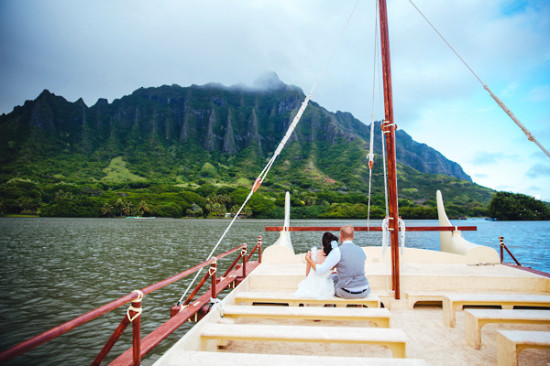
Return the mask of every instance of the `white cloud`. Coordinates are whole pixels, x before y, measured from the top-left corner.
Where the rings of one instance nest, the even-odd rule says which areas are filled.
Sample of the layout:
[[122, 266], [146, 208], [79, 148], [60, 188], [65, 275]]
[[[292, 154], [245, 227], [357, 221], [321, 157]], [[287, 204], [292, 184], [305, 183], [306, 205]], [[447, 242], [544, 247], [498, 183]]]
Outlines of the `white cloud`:
[[536, 164], [529, 168], [529, 169], [526, 174], [528, 178], [549, 177], [550, 179], [550, 160], [546, 165], [542, 164]]
[[[35, 97], [45, 88], [72, 101], [82, 97], [89, 106], [101, 97], [118, 98], [140, 87], [176, 83], [183, 86], [216, 82], [228, 85], [253, 82], [260, 73], [274, 70], [284, 82], [296, 85], [308, 92], [315, 82], [355, 2], [255, 0], [237, 2], [170, 0], [161, 2], [131, 1], [38, 0], [33, 2], [0, 2], [0, 112], [9, 112], [16, 105]], [[428, 144], [463, 166], [469, 175], [486, 174], [480, 183], [495, 188], [504, 180], [514, 189], [528, 190], [512, 177], [499, 174], [513, 167], [508, 156], [527, 156], [539, 153], [495, 104], [477, 81], [429, 27], [406, 0], [388, 1], [395, 115], [398, 126], [408, 131], [415, 139]], [[546, 146], [550, 146], [548, 89], [550, 84], [549, 58], [550, 3], [513, 0], [452, 0], [446, 1], [414, 0], [418, 6], [478, 74]], [[312, 98], [331, 111], [349, 111], [366, 123], [370, 123], [371, 111], [375, 2], [361, 1], [353, 18]], [[375, 119], [383, 116], [382, 100], [378, 94]], [[488, 170], [489, 162], [501, 171]]]
[[493, 153], [484, 151], [475, 151], [473, 158], [469, 161], [472, 163], [479, 166], [495, 164], [504, 158], [510, 158], [510, 155], [506, 155], [500, 152]]
[[527, 98], [535, 102], [545, 102], [550, 101], [550, 85], [541, 85], [535, 87], [528, 92]]

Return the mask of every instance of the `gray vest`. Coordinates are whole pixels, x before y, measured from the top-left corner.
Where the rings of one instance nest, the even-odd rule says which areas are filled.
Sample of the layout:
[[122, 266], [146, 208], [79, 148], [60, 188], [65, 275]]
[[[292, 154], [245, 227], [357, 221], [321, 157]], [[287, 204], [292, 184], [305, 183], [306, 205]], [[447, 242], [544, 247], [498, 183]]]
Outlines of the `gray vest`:
[[337, 268], [339, 280], [338, 279], [337, 287], [349, 289], [350, 288], [368, 288], [368, 281], [365, 276], [364, 265], [365, 267], [366, 256], [362, 248], [351, 242], [346, 242], [339, 247], [341, 254], [341, 258], [336, 267]]

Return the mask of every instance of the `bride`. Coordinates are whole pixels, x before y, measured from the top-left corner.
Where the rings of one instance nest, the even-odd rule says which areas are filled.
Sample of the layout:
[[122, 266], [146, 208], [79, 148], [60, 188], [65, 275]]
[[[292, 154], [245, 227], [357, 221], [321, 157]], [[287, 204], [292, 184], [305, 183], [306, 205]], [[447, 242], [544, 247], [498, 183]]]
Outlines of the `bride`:
[[[306, 269], [306, 278], [298, 285], [298, 289], [295, 294], [296, 297], [309, 298], [314, 298], [320, 300], [328, 299], [333, 297], [335, 292], [333, 279], [329, 278], [333, 271], [327, 271], [322, 275], [318, 275], [314, 269], [311, 269], [311, 266], [308, 262]], [[322, 241], [323, 249], [319, 251], [316, 247], [313, 247], [311, 251], [312, 259], [316, 264], [322, 264], [332, 249], [338, 245], [338, 238], [330, 232], [326, 232], [323, 234]]]

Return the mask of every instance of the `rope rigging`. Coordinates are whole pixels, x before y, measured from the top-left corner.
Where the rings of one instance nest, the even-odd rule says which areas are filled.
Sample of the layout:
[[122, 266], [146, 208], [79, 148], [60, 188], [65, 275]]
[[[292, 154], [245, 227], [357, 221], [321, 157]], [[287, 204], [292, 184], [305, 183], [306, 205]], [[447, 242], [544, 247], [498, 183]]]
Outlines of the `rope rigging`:
[[[374, 163], [374, 155], [373, 151], [374, 145], [374, 127], [375, 121], [374, 117], [375, 101], [375, 96], [378, 95], [379, 99], [378, 103], [382, 106], [384, 105], [383, 94], [381, 90], [382, 86], [382, 74], [376, 70], [379, 70], [379, 61], [378, 46], [379, 29], [378, 22], [378, 2], [375, 2], [376, 6], [375, 17], [375, 27], [374, 36], [375, 38], [373, 55], [373, 78], [372, 101], [371, 122], [369, 154], [367, 156], [369, 163], [369, 183], [368, 204], [367, 227], [370, 228], [371, 189], [372, 185], [372, 171]], [[385, 216], [389, 217], [388, 187], [387, 166], [386, 155], [385, 138], [384, 133], [382, 133], [381, 140], [382, 160], [384, 183], [385, 212]], [[383, 237], [382, 243], [384, 243], [384, 239]]]
[[408, 0], [411, 4], [428, 24], [466, 67], [473, 75], [490, 95], [492, 98], [501, 108], [516, 124], [523, 132], [527, 137], [529, 141], [533, 142], [550, 158], [550, 153], [532, 134], [519, 120], [512, 112], [491, 90], [481, 79], [468, 64], [452, 46], [447, 40], [436, 28], [413, 2], [412, 0]]
[[378, 29], [378, 18], [376, 14], [378, 13], [378, 3], [376, 2], [375, 21], [374, 41], [373, 64], [373, 73], [372, 96], [371, 121], [370, 132], [370, 137], [369, 152], [367, 156], [368, 160], [369, 172], [369, 182], [368, 201], [367, 224], [367, 228], [370, 228], [370, 220], [371, 198], [372, 176], [372, 172], [374, 164], [374, 116], [376, 88], [377, 62], [377, 51]]
[[[317, 77], [316, 81], [310, 91], [306, 96], [288, 129], [286, 133], [269, 161], [255, 180], [249, 193], [245, 200], [239, 209], [206, 259], [209, 260], [217, 249], [220, 244], [225, 237], [240, 214], [252, 196], [260, 187], [276, 159], [282, 151], [291, 136], [307, 107], [313, 93], [317, 87], [321, 78], [333, 57], [354, 14], [359, 4], [359, 0], [357, 0], [351, 12], [344, 25], [336, 42], [333, 46], [329, 55]], [[197, 271], [195, 276], [187, 288], [178, 301], [177, 304], [179, 306], [201, 273], [202, 269]]]

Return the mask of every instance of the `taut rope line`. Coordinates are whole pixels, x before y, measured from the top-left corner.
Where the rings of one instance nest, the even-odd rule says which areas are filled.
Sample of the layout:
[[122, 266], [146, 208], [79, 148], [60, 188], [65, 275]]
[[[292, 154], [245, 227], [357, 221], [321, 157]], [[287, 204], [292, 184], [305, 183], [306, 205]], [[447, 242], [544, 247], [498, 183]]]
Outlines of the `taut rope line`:
[[533, 142], [550, 158], [550, 152], [541, 144], [536, 139], [532, 134], [519, 120], [507, 106], [499, 99], [481, 79], [452, 46], [427, 18], [417, 6], [410, 0], [409, 1], [411, 4], [418, 12], [435, 32], [468, 69], [481, 84], [484, 88], [501, 108], [516, 124], [524, 133], [527, 136], [528, 140]]
[[377, 13], [378, 15], [378, 2], [375, 2], [376, 11], [375, 12], [374, 50], [373, 55], [373, 73], [372, 96], [371, 123], [370, 130], [370, 140], [368, 157], [369, 175], [368, 207], [367, 220], [367, 227], [370, 231], [370, 220], [371, 198], [372, 177], [372, 173], [374, 162], [374, 120], [375, 98], [376, 91], [377, 61], [378, 20]]
[[[279, 144], [273, 155], [256, 179], [248, 195], [240, 208], [233, 218], [212, 250], [206, 260], [209, 260], [220, 244], [252, 196], [259, 188], [272, 166], [275, 160], [281, 152], [292, 134], [308, 105], [310, 99], [327, 67], [335, 53], [336, 50], [341, 41], [344, 34], [359, 4], [359, 0], [357, 0], [339, 36], [337, 41], [334, 45], [312, 88], [305, 98], [282, 140]], [[197, 273], [176, 304], [179, 305], [203, 270], [201, 268]]]

